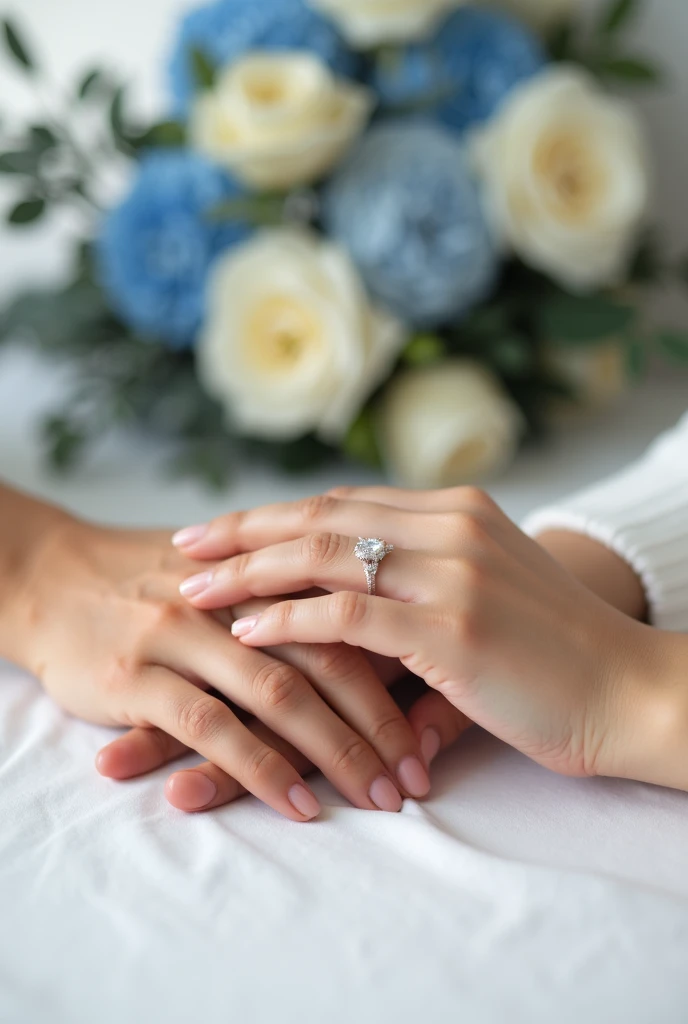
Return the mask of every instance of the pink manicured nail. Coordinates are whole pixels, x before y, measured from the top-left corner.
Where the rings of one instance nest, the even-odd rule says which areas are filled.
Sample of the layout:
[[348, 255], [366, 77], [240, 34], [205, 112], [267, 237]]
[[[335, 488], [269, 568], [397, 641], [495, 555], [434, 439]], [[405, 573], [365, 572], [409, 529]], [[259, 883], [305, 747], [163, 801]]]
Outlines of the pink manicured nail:
[[202, 524], [189, 527], [181, 530], [174, 534], [172, 538], [172, 543], [175, 547], [182, 548], [191, 546], [199, 542], [206, 534], [209, 528], [208, 524]]
[[320, 813], [321, 809], [320, 805], [313, 793], [302, 784], [295, 784], [289, 791], [288, 796], [290, 802], [297, 812], [310, 820], [314, 818]]
[[198, 771], [187, 771], [178, 773], [170, 777], [166, 787], [168, 796], [172, 798], [174, 805], [183, 810], [200, 810], [208, 806], [217, 795], [217, 787], [206, 775]]
[[258, 616], [254, 616], [236, 620], [231, 627], [232, 634], [236, 637], [242, 637], [247, 635], [254, 629], [258, 622], [260, 617]]
[[441, 743], [441, 739], [439, 734], [433, 727], [427, 727], [424, 731], [421, 737], [421, 751], [425, 760], [428, 767], [437, 755], [440, 749]]
[[397, 812], [401, 809], [403, 801], [401, 795], [388, 777], [384, 776], [380, 776], [374, 782], [370, 788], [369, 793], [370, 799], [380, 810], [390, 812]]
[[213, 571], [208, 571], [193, 576], [184, 581], [180, 586], [180, 593], [186, 598], [190, 598], [197, 597], [207, 590], [213, 580]]
[[431, 784], [426, 770], [418, 758], [410, 756], [402, 760], [398, 768], [397, 773], [398, 778], [403, 788], [414, 797], [423, 797], [429, 792]]

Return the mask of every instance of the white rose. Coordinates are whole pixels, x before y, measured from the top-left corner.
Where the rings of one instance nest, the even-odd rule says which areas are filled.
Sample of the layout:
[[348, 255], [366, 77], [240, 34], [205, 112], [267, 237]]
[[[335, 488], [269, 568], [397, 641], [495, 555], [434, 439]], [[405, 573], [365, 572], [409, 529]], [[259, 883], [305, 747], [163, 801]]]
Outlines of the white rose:
[[350, 44], [358, 48], [365, 49], [388, 43], [399, 43], [416, 41], [430, 35], [448, 12], [460, 6], [466, 0], [307, 0], [312, 7], [332, 17], [338, 25]]
[[602, 408], [613, 403], [626, 392], [629, 382], [627, 354], [622, 343], [614, 338], [595, 346], [551, 347], [547, 354], [547, 364], [575, 393], [575, 402], [557, 402], [555, 411], [567, 414], [581, 406], [589, 408]]
[[483, 183], [488, 212], [499, 235], [527, 263], [551, 276], [566, 288], [581, 291], [618, 283], [623, 277], [648, 209], [650, 187], [647, 155], [639, 122], [629, 106], [602, 93], [594, 79], [582, 70], [561, 66], [547, 69], [512, 92], [493, 121], [473, 136], [473, 153], [477, 171]]
[[380, 415], [380, 437], [382, 449], [393, 475], [401, 482], [416, 488], [436, 488], [473, 482], [505, 466], [514, 456], [523, 428], [522, 414], [504, 392], [496, 378], [486, 369], [470, 360], [456, 359], [419, 369], [410, 370], [393, 381], [383, 399]]
[[207, 390], [224, 404], [229, 420], [245, 434], [288, 441], [315, 430], [324, 441], [339, 442], [370, 394], [387, 376], [406, 340], [403, 326], [392, 316], [371, 305], [354, 265], [341, 249], [309, 233], [287, 228], [261, 232], [248, 242], [231, 250], [216, 264], [210, 286], [208, 315], [197, 350], [199, 375]]
[[373, 107], [372, 93], [355, 83], [335, 78], [325, 64], [312, 54], [304, 52], [267, 53], [257, 52], [243, 56], [222, 73], [213, 89], [201, 94], [193, 104], [189, 125], [191, 144], [200, 151], [231, 170], [236, 177], [251, 188], [263, 190], [280, 190], [313, 183], [335, 167], [365, 127]]
[[490, 6], [497, 7], [508, 12], [542, 32], [546, 32], [553, 27], [571, 19], [575, 14], [582, 11], [583, 7], [582, 0], [490, 0]]

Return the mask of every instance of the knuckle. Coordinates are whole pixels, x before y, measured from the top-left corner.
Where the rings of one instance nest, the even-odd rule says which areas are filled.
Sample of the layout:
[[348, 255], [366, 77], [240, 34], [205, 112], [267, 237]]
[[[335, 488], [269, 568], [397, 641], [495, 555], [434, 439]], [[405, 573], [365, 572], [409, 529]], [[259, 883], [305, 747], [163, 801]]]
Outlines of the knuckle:
[[407, 725], [401, 714], [391, 713], [373, 722], [370, 728], [369, 738], [374, 746], [388, 746], [394, 741], [398, 740], [407, 730]]
[[459, 549], [468, 545], [479, 546], [485, 543], [488, 538], [487, 531], [483, 519], [476, 512], [456, 512], [444, 517], [445, 532], [450, 542], [455, 549]]
[[304, 539], [304, 552], [308, 563], [320, 568], [326, 568], [337, 562], [341, 555], [344, 539], [335, 533], [324, 532], [311, 535]]
[[368, 762], [370, 757], [370, 750], [366, 742], [356, 735], [351, 735], [335, 752], [332, 758], [332, 769], [334, 773], [357, 771], [360, 767]]
[[253, 562], [253, 552], [246, 552], [235, 556], [227, 561], [221, 570], [222, 574], [226, 574], [235, 579], [244, 578], [249, 575]]
[[153, 627], [155, 631], [165, 631], [177, 629], [182, 622], [186, 620], [187, 611], [180, 601], [170, 600], [160, 602], [157, 606], [153, 621]]
[[463, 650], [475, 651], [479, 648], [481, 641], [482, 628], [480, 618], [475, 609], [471, 608], [467, 608], [455, 613], [452, 626], [454, 636]]
[[465, 558], [458, 561], [457, 573], [459, 585], [462, 593], [469, 601], [474, 600], [478, 593], [483, 587], [486, 580], [487, 571], [485, 566], [477, 559], [473, 558]]
[[302, 696], [299, 674], [285, 663], [275, 662], [261, 667], [254, 675], [252, 685], [254, 697], [261, 708], [271, 711], [291, 711], [295, 709]]
[[258, 746], [246, 761], [243, 774], [244, 780], [249, 780], [248, 788], [252, 788], [251, 782], [264, 785], [270, 782], [282, 767], [283, 760], [280, 754], [272, 748], [267, 746]]
[[139, 659], [132, 655], [124, 655], [113, 659], [103, 675], [102, 684], [105, 694], [118, 695], [129, 691], [135, 687], [139, 681], [142, 667]]
[[320, 645], [313, 645], [308, 654], [309, 665], [312, 672], [320, 679], [335, 679], [341, 682], [352, 675], [359, 662], [359, 656], [356, 651], [340, 643]]
[[364, 624], [368, 614], [369, 605], [366, 596], [361, 593], [342, 591], [333, 596], [333, 610], [338, 622], [345, 628], [355, 628]]
[[320, 522], [330, 516], [336, 507], [337, 503], [336, 499], [329, 495], [325, 494], [307, 497], [298, 502], [298, 509], [302, 522], [307, 525]]
[[195, 742], [206, 742], [215, 738], [220, 730], [222, 722], [222, 706], [208, 694], [200, 693], [198, 695], [184, 700], [180, 705], [177, 712], [177, 722], [181, 733]]

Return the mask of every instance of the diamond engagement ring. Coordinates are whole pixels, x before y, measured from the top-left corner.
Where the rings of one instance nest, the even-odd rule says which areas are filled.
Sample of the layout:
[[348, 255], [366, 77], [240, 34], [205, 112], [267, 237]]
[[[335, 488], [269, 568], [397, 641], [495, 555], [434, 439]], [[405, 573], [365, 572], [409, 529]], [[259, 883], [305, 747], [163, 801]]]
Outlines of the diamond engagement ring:
[[374, 597], [376, 593], [376, 576], [380, 562], [390, 553], [394, 550], [394, 546], [386, 543], [378, 538], [359, 538], [354, 552], [357, 558], [363, 563], [369, 595]]

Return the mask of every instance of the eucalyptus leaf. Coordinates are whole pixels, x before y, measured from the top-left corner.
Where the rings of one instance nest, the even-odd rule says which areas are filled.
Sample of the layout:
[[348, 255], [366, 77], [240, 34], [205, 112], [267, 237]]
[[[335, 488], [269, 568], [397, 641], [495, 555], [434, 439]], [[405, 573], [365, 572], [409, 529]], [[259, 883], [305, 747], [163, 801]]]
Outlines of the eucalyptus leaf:
[[53, 148], [57, 145], [58, 141], [54, 131], [49, 126], [41, 124], [32, 125], [30, 131], [32, 149], [38, 153], [41, 154]]
[[641, 5], [641, 0], [612, 0], [603, 11], [600, 23], [600, 30], [605, 36], [614, 35], [627, 26], [638, 12]]
[[118, 86], [114, 91], [110, 105], [109, 114], [109, 122], [114, 139], [119, 148], [123, 148], [128, 151], [130, 147], [130, 143], [125, 124], [123, 111], [125, 95], [126, 90], [124, 86]]
[[7, 219], [8, 223], [19, 226], [30, 224], [38, 220], [44, 213], [46, 209], [46, 201], [41, 197], [34, 197], [23, 200], [13, 207], [8, 214]]
[[25, 70], [31, 72], [35, 71], [35, 65], [27, 45], [21, 36], [15, 23], [7, 19], [3, 19], [2, 23], [5, 42], [10, 53], [18, 64]]
[[39, 154], [33, 149], [12, 151], [0, 155], [0, 173], [7, 174], [16, 174], [29, 175], [33, 176], [37, 173], [39, 161]]
[[346, 456], [351, 459], [377, 469], [383, 468], [383, 461], [376, 429], [375, 418], [372, 410], [369, 406], [361, 412], [350, 428], [343, 444], [343, 450]]
[[637, 311], [632, 307], [602, 296], [571, 296], [562, 294], [546, 301], [538, 311], [537, 315], [540, 331], [545, 341], [553, 343], [580, 345], [590, 344], [612, 336], [624, 333], [632, 327], [637, 317]]
[[229, 439], [225, 437], [208, 437], [184, 446], [181, 450], [170, 462], [167, 467], [168, 474], [174, 478], [189, 477], [198, 479], [211, 489], [218, 491], [226, 487], [231, 476], [232, 466]]
[[210, 89], [214, 86], [217, 75], [217, 69], [204, 52], [197, 48], [192, 48], [190, 52], [191, 67], [195, 84], [200, 91], [205, 91]]
[[42, 426], [42, 432], [50, 465], [59, 472], [66, 472], [74, 467], [82, 455], [88, 440], [88, 436], [84, 426], [77, 424], [69, 415], [55, 414], [44, 419]]
[[657, 341], [660, 350], [672, 361], [688, 365], [688, 332], [674, 331], [664, 331], [658, 336]]
[[629, 84], [648, 85], [662, 82], [664, 75], [658, 66], [641, 57], [622, 57], [620, 58], [604, 58], [597, 63], [596, 68], [599, 74]]
[[128, 137], [130, 144], [137, 150], [149, 147], [170, 147], [183, 146], [186, 141], [186, 129], [183, 123], [177, 121], [169, 120], [153, 125], [140, 135]]
[[79, 100], [84, 100], [89, 98], [100, 91], [106, 83], [105, 77], [102, 71], [98, 69], [93, 69], [84, 74], [77, 86], [76, 95]]

